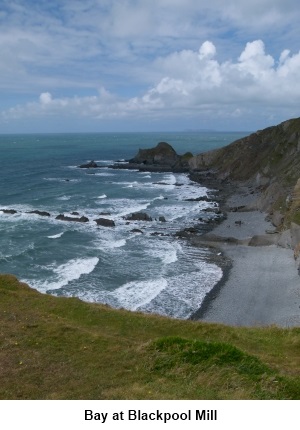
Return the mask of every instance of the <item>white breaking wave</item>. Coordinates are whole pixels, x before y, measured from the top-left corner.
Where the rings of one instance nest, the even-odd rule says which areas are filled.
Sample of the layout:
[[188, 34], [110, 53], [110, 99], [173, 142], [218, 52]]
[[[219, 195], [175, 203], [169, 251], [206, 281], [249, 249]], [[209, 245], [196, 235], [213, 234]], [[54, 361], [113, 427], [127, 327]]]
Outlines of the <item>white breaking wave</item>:
[[162, 278], [161, 279], [149, 281], [135, 281], [127, 283], [114, 291], [111, 295], [116, 299], [120, 306], [130, 310], [136, 310], [140, 307], [145, 305], [150, 302], [163, 290], [167, 287], [167, 283], [166, 279]]
[[95, 257], [90, 258], [79, 258], [70, 260], [66, 263], [54, 268], [53, 269], [53, 265], [47, 266], [46, 269], [52, 269], [54, 279], [52, 280], [42, 282], [40, 281], [33, 281], [23, 280], [37, 290], [42, 292], [46, 292], [49, 290], [56, 290], [61, 288], [67, 285], [71, 281], [79, 279], [82, 275], [91, 273], [95, 268], [99, 261], [99, 258]]
[[[140, 311], [148, 313], [155, 313], [180, 319], [186, 319], [199, 309], [205, 297], [222, 277], [222, 269], [215, 265], [202, 262], [202, 270], [179, 274], [175, 276], [167, 277], [161, 277], [157, 279], [131, 281], [121, 286], [112, 292], [98, 289], [90, 290], [83, 290], [78, 292], [78, 296], [83, 300], [106, 303], [116, 308], [122, 307], [132, 311]], [[69, 295], [74, 295], [71, 291]]]
[[174, 185], [177, 181], [176, 176], [173, 174], [168, 174], [164, 176], [163, 181], [163, 182], [167, 183], [171, 185]]
[[122, 217], [132, 213], [141, 211], [147, 209], [147, 207], [152, 203], [148, 202], [144, 202], [143, 200], [140, 204], [138, 200], [124, 199], [112, 199], [111, 198], [110, 203], [112, 207], [112, 215], [116, 215], [120, 217]]
[[126, 245], [126, 239], [116, 239], [118, 240], [110, 239], [106, 240], [102, 239], [99, 240], [94, 242], [94, 244], [102, 250], [106, 250], [118, 248], [122, 247]]
[[63, 201], [67, 201], [71, 199], [71, 196], [63, 195], [65, 196], [57, 197], [57, 200]]
[[115, 162], [112, 160], [97, 160], [94, 162], [98, 163], [107, 164], [112, 164]]
[[47, 238], [52, 239], [60, 238], [64, 233], [65, 232], [62, 232], [55, 235], [49, 236], [47, 236]]
[[173, 242], [172, 244], [164, 241], [156, 241], [152, 243], [151, 242], [151, 247], [145, 249], [145, 253], [153, 258], [159, 258], [162, 262], [163, 264], [167, 265], [173, 263], [175, 263], [178, 259], [177, 252], [180, 252], [182, 248], [179, 243]]
[[94, 173], [95, 176], [100, 176], [104, 177], [115, 176], [115, 175], [114, 173], [102, 172], [100, 173]]
[[102, 194], [102, 195], [98, 197], [98, 199], [102, 199], [107, 198], [107, 195], [106, 194]]

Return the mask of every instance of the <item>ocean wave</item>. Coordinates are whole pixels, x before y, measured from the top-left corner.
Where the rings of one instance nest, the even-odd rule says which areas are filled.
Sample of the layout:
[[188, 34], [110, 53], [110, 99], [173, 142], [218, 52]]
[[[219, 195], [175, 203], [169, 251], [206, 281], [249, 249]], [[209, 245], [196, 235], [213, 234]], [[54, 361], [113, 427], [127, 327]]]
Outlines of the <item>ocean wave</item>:
[[119, 307], [123, 307], [130, 310], [134, 311], [150, 302], [163, 290], [167, 287], [167, 280], [163, 278], [155, 280], [147, 281], [135, 281], [127, 283], [115, 290], [111, 295], [118, 301]]
[[168, 265], [172, 263], [175, 263], [178, 259], [178, 255], [177, 255], [182, 249], [181, 245], [179, 243], [175, 242], [171, 243], [166, 241], [152, 241], [151, 243], [151, 247], [145, 249], [145, 253], [149, 256], [153, 258], [159, 258], [164, 265]]
[[94, 173], [95, 176], [105, 177], [114, 176], [116, 175], [113, 173], [103, 172], [99, 172], [101, 173]]
[[[200, 308], [206, 296], [222, 277], [222, 270], [216, 265], [202, 262], [202, 270], [195, 270], [189, 273], [184, 273], [169, 277], [163, 276], [155, 279], [145, 280], [139, 280], [128, 282], [117, 288], [114, 291], [100, 290], [96, 288], [83, 289], [78, 292], [78, 297], [89, 302], [98, 302], [107, 304], [115, 308], [124, 308], [133, 311], [139, 311], [147, 313], [154, 313], [180, 319], [187, 319]], [[74, 296], [74, 291], [69, 293]], [[68, 291], [64, 294], [68, 295]]]
[[185, 273], [175, 276], [167, 278], [167, 284], [164, 289], [151, 300], [143, 305], [138, 306], [135, 310], [144, 312], [157, 313], [161, 315], [182, 319], [186, 319], [199, 309], [205, 297], [222, 277], [222, 271], [218, 266], [211, 264], [203, 263], [202, 270]]
[[[110, 208], [109, 206], [109, 211], [111, 214], [110, 218], [115, 219], [128, 215], [132, 213], [141, 211], [147, 209], [151, 202], [142, 200], [139, 200], [119, 198], [120, 199], [110, 199], [109, 202]], [[105, 200], [100, 199], [100, 201], [96, 202], [98, 205], [107, 204]]]
[[65, 232], [62, 232], [55, 235], [49, 236], [47, 236], [47, 238], [52, 239], [60, 238], [64, 233]]
[[126, 245], [127, 240], [123, 238], [121, 239], [115, 238], [113, 234], [107, 234], [106, 238], [101, 237], [101, 238], [94, 241], [93, 244], [96, 248], [100, 248], [102, 250], [100, 251], [112, 250], [116, 248], [120, 248]]
[[71, 179], [67, 178], [51, 177], [45, 177], [42, 179], [47, 181], [62, 182], [67, 182], [65, 183], [71, 182], [76, 183], [81, 182], [81, 179]]
[[64, 196], [57, 197], [56, 200], [65, 201], [67, 201], [71, 199], [71, 196], [63, 195]]
[[46, 292], [59, 289], [65, 286], [70, 282], [78, 279], [83, 275], [93, 272], [99, 261], [99, 258], [95, 257], [90, 258], [79, 258], [70, 260], [66, 263], [58, 266], [50, 265], [46, 266], [45, 268], [52, 271], [53, 275], [51, 281], [51, 274], [49, 277], [50, 280], [45, 281], [31, 280], [23, 280], [37, 290], [42, 292]]

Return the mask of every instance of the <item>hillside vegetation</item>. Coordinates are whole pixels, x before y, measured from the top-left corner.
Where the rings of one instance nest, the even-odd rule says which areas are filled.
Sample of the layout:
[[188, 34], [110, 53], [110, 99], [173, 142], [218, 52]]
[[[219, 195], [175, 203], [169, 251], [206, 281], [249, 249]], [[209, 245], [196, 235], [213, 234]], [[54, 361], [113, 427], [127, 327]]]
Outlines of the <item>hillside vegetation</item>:
[[236, 328], [213, 324], [178, 320], [113, 309], [102, 305], [85, 303], [75, 298], [59, 298], [38, 293], [9, 275], [0, 275], [0, 399], [300, 399], [299, 356], [300, 328], [282, 329], [276, 327], [262, 328]]
[[259, 189], [262, 193], [257, 202], [257, 208], [270, 212], [279, 211], [283, 216], [280, 227], [284, 229], [289, 227], [292, 221], [300, 225], [300, 118], [287, 120], [279, 125], [264, 129], [236, 141], [225, 147], [198, 155], [190, 159], [189, 163], [192, 171], [212, 169], [220, 179], [228, 179], [236, 181], [242, 181]]

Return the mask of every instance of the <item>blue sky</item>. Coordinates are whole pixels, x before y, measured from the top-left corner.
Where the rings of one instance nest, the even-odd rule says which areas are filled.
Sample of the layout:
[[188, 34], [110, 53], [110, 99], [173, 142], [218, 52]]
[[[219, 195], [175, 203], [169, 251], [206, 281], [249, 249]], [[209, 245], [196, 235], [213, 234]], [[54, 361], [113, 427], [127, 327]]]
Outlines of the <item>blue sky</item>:
[[257, 130], [300, 115], [300, 8], [297, 0], [200, 0], [0, 0], [0, 133], [45, 132], [144, 131], [181, 131], [186, 129], [245, 130]]

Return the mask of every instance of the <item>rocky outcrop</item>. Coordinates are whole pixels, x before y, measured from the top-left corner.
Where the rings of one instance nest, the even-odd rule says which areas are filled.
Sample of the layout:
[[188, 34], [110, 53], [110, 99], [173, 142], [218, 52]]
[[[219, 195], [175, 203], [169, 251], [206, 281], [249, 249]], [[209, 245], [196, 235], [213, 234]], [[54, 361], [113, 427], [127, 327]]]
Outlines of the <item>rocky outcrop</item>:
[[81, 218], [76, 217], [64, 216], [66, 215], [60, 214], [55, 219], [63, 221], [78, 222], [84, 223], [89, 222], [89, 219], [87, 217], [83, 216], [79, 217]]
[[129, 165], [124, 166], [127, 168], [137, 164], [142, 168], [148, 167], [151, 171], [156, 168], [156, 170], [164, 170], [171, 169], [175, 171], [188, 171], [189, 167], [189, 161], [193, 155], [189, 152], [183, 155], [178, 155], [171, 145], [165, 142], [159, 142], [156, 147], [148, 149], [140, 149], [135, 157], [129, 160]]
[[1, 211], [6, 214], [16, 214], [17, 212], [16, 210], [12, 209], [0, 209], [0, 211]]
[[125, 219], [129, 221], [152, 221], [152, 218], [146, 213], [140, 212], [136, 212], [129, 215], [124, 218]]
[[36, 214], [40, 216], [43, 216], [50, 217], [50, 213], [45, 211], [33, 210], [34, 211], [25, 212], [31, 214]]
[[115, 226], [115, 222], [112, 220], [105, 218], [99, 218], [94, 220], [98, 226], [110, 227], [114, 227]]
[[82, 168], [97, 168], [98, 166], [96, 162], [92, 160], [93, 161], [88, 162], [90, 163], [83, 164], [77, 167]]
[[178, 160], [179, 157], [176, 152], [172, 147], [172, 146], [165, 142], [159, 142], [155, 148], [147, 149], [140, 149], [135, 157], [128, 161], [134, 163], [138, 163], [150, 165], [156, 164], [161, 165], [167, 165], [174, 166]]

